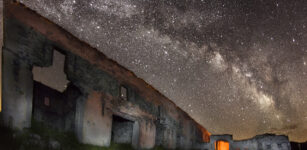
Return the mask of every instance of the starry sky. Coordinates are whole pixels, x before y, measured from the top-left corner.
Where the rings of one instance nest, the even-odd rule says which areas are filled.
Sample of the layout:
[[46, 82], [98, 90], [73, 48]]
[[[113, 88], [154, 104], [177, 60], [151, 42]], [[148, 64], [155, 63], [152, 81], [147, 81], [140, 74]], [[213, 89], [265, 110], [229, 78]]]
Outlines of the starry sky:
[[213, 134], [233, 134], [234, 139], [246, 139], [258, 134], [268, 133], [287, 134], [291, 141], [307, 141], [307, 0], [301, 0], [194, 0], [64, 0], [18, 0], [29, 7], [58, 24], [82, 40], [88, 43], [133, 72], [139, 77], [144, 79], [186, 111]]

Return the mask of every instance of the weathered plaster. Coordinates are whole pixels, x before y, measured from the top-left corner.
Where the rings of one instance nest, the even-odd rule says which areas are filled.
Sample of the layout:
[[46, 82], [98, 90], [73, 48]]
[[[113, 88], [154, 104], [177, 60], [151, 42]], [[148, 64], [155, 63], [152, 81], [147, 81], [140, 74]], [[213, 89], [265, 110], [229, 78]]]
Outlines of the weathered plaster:
[[3, 106], [4, 104], [2, 115], [4, 122], [4, 124], [13, 128], [21, 129], [31, 127], [31, 121], [33, 89], [33, 82], [32, 75], [31, 66], [26, 63], [18, 58], [15, 54], [8, 50], [4, 48], [3, 55], [3, 98]]
[[104, 110], [102, 103], [101, 94], [95, 91], [94, 91], [89, 94], [88, 98], [85, 102], [83, 118], [82, 124], [82, 135], [81, 142], [88, 144], [96, 145], [101, 146], [109, 146], [111, 141], [112, 118], [112, 113], [108, 111], [105, 111], [103, 115], [102, 111]]
[[223, 141], [228, 142], [230, 147], [228, 148], [231, 150], [289, 150], [291, 149], [289, 140], [287, 136], [279, 135], [263, 134], [265, 135], [260, 135], [256, 136], [253, 138], [245, 140], [237, 141], [233, 141], [232, 136], [230, 135], [215, 135], [211, 136], [210, 141], [209, 143], [203, 143], [199, 145], [195, 148], [205, 150], [214, 150], [215, 148], [215, 142], [219, 141]]
[[139, 148], [144, 149], [150, 149], [154, 147], [155, 145], [156, 126], [155, 125], [152, 121], [142, 120], [143, 121], [139, 121], [139, 126], [140, 124], [139, 130], [140, 134], [139, 141]]

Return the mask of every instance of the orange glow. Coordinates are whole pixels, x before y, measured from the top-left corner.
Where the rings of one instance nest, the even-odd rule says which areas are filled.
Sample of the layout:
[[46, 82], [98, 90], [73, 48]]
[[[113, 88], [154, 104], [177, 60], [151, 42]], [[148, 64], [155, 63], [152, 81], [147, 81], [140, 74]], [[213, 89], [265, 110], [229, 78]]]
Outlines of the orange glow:
[[215, 142], [215, 150], [229, 150], [229, 143], [224, 141], [219, 141]]
[[198, 128], [201, 130], [202, 134], [202, 136], [203, 142], [210, 142], [210, 135], [211, 135], [205, 128], [198, 124]]

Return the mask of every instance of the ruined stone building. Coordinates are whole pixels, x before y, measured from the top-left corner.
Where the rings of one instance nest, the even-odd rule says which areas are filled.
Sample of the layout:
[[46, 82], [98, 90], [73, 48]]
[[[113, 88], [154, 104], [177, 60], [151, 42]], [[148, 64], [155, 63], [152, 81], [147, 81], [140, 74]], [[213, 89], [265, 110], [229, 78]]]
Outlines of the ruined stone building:
[[[100, 52], [79, 40], [63, 29], [20, 4], [13, 3], [5, 6], [4, 25], [3, 70], [3, 104], [2, 119], [4, 124], [12, 128], [22, 129], [31, 127], [31, 120], [34, 119], [44, 123], [51, 127], [66, 131], [73, 131], [81, 143], [103, 146], [109, 146], [111, 142], [132, 144], [134, 148], [143, 149], [148, 149], [158, 145], [173, 149], [178, 148], [189, 149], [194, 147], [205, 139], [209, 139], [209, 133], [187, 114], [179, 108], [175, 104], [133, 73], [110, 59]], [[65, 56], [64, 71], [69, 82], [65, 90], [61, 92], [33, 79], [33, 67], [51, 67], [54, 63], [53, 58], [55, 52]]]
[[[135, 149], [149, 149], [158, 145], [170, 149], [204, 149], [208, 150], [219, 149], [222, 145], [232, 150], [263, 150], [270, 149], [289, 150], [289, 140], [286, 136], [263, 135], [249, 140], [239, 141], [233, 141], [231, 135], [212, 135], [194, 120], [171, 101], [133, 73], [107, 57], [102, 53], [76, 38], [60, 27], [20, 4], [11, 3], [5, 6], [4, 25], [3, 70], [3, 109], [1, 113], [2, 123], [7, 126], [17, 129], [30, 128], [32, 120], [44, 122], [47, 126], [61, 130], [74, 132], [81, 143], [102, 146], [109, 146], [111, 142], [131, 144]], [[34, 80], [32, 71], [34, 67], [46, 68], [52, 66], [55, 62], [54, 54], [66, 57], [63, 69], [69, 82], [63, 91], [59, 91], [46, 84]]]
[[207, 150], [226, 150], [224, 149], [231, 150], [290, 150], [291, 148], [289, 140], [287, 136], [270, 134], [266, 134], [262, 135], [258, 135], [250, 139], [243, 140], [239, 141], [233, 140], [232, 135], [211, 135], [210, 138], [210, 142], [202, 143], [195, 147], [196, 149]]

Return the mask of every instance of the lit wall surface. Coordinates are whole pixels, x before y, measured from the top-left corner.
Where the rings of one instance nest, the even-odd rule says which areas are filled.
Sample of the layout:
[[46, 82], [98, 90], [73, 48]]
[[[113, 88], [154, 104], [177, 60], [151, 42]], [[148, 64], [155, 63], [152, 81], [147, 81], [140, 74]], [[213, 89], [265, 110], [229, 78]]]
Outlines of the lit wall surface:
[[229, 150], [229, 143], [224, 141], [219, 141], [215, 142], [215, 150]]

